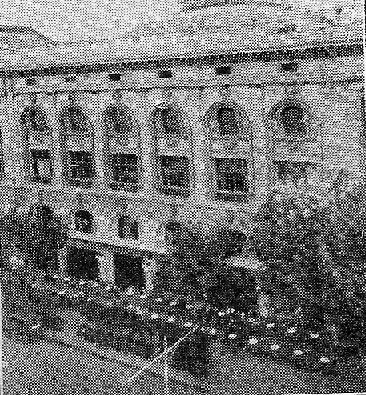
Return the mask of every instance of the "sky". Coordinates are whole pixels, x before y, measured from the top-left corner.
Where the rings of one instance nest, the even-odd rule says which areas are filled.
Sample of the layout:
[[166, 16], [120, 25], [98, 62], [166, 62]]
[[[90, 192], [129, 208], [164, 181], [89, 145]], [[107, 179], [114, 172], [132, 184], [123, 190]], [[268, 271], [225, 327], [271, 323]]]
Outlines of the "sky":
[[[0, 25], [12, 25], [29, 26], [55, 41], [103, 40], [115, 38], [142, 22], [157, 20], [173, 14], [177, 9], [177, 0], [1, 0], [0, 13]], [[337, 3], [350, 5], [355, 3], [362, 4], [363, 0], [275, 0], [296, 3], [314, 8], [329, 7]]]

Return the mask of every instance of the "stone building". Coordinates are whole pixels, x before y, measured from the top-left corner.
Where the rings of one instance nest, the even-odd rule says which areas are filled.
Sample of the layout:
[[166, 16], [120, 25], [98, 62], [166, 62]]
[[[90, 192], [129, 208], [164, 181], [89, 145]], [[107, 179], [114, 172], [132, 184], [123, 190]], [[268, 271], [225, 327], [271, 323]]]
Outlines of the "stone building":
[[293, 5], [293, 1], [183, 1], [179, 3], [181, 9], [173, 18], [140, 26], [122, 38], [111, 41], [49, 45], [0, 51], [1, 198], [3, 211], [15, 206], [39, 201], [64, 217], [70, 226], [70, 241], [59, 257], [59, 270], [73, 276], [99, 279], [126, 287], [130, 285], [145, 286], [150, 290], [159, 257], [166, 253], [164, 229], [169, 221], [198, 221], [209, 226], [218, 223], [245, 232], [252, 214], [276, 182], [289, 180], [312, 182], [330, 177], [341, 169], [350, 170], [358, 179], [365, 175], [364, 69], [361, 10], [335, 4], [333, 8], [317, 11]]

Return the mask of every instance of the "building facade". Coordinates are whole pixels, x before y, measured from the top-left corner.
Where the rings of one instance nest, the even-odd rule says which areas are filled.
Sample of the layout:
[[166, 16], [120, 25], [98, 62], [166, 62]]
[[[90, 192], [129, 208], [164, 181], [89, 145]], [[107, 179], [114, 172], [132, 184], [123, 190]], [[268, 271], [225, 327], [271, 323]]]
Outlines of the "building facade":
[[10, 207], [39, 202], [61, 215], [70, 227], [70, 244], [59, 253], [59, 271], [72, 276], [101, 280], [125, 287], [133, 285], [151, 290], [160, 257], [166, 253], [165, 226], [172, 221], [199, 222], [208, 227], [218, 223], [246, 233], [252, 215], [274, 185], [289, 180], [314, 183], [332, 177], [341, 169], [347, 169], [357, 178], [363, 178], [366, 170], [365, 153], [364, 65], [361, 22], [357, 19], [347, 19], [342, 8], [329, 11], [332, 22], [324, 22], [324, 15], [313, 15], [287, 6], [278, 14], [268, 4], [218, 1], [194, 6], [189, 2], [182, 2], [185, 9], [172, 20], [149, 26], [142, 26], [116, 42], [64, 44], [27, 50], [3, 51], [0, 56], [2, 80], [0, 102], [1, 154], [1, 192], [4, 212]]

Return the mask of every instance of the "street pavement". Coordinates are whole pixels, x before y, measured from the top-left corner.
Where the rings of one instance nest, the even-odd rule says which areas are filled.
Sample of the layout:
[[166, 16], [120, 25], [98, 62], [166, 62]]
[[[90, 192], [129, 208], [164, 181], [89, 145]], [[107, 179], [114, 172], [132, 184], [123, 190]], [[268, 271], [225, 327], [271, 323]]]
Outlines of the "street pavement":
[[[4, 361], [4, 395], [96, 395], [117, 395], [122, 394], [137, 395], [164, 395], [164, 379], [160, 376], [154, 375], [149, 372], [145, 373], [130, 386], [125, 387], [126, 380], [138, 370], [114, 361], [107, 360], [83, 351], [78, 351], [66, 346], [45, 341], [40, 341], [33, 344], [25, 344], [13, 339], [5, 338], [3, 347]], [[186, 385], [170, 382], [170, 394], [185, 395], [195, 395], [200, 393]]]

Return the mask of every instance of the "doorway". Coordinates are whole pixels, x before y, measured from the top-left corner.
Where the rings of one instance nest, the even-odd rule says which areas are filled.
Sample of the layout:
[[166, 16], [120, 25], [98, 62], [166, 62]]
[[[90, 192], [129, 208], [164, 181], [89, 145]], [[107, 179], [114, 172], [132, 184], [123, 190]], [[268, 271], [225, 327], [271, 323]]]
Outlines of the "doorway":
[[67, 262], [68, 266], [68, 274], [72, 277], [79, 279], [88, 280], [97, 280], [98, 278], [99, 270], [97, 257], [95, 252], [85, 249], [75, 247], [71, 247], [68, 252]]
[[145, 282], [142, 257], [124, 254], [116, 254], [114, 259], [115, 269], [115, 284], [123, 290], [124, 290], [131, 286], [141, 289], [145, 286]]

